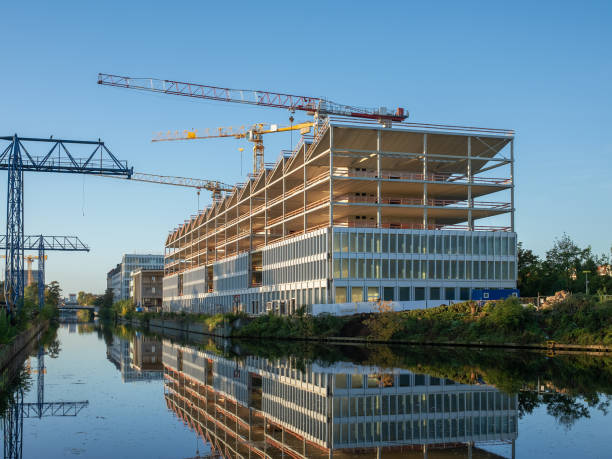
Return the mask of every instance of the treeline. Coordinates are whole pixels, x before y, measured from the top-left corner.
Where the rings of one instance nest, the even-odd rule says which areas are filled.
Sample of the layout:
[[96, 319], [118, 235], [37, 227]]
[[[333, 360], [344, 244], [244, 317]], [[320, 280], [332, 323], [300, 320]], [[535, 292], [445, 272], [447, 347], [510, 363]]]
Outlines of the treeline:
[[77, 295], [77, 304], [85, 306], [97, 306], [102, 307], [106, 306], [108, 307], [112, 306], [113, 302], [113, 293], [112, 289], [108, 288], [103, 295], [98, 295], [82, 291], [79, 291]]
[[[17, 334], [31, 326], [31, 323], [38, 318], [45, 320], [53, 318], [57, 315], [57, 309], [61, 296], [62, 291], [57, 281], [54, 281], [44, 287], [44, 303], [41, 308], [39, 304], [38, 288], [38, 284], [34, 283], [24, 288], [24, 296], [20, 301], [16, 308], [15, 314], [10, 317], [4, 307], [0, 312], [0, 344], [4, 344], [10, 342]], [[4, 282], [0, 282], [0, 301], [5, 304], [4, 291]]]
[[571, 292], [585, 292], [587, 276], [588, 277], [590, 293], [598, 293], [603, 294], [612, 293], [612, 277], [608, 275], [598, 275], [598, 266], [605, 266], [611, 263], [609, 254], [596, 255], [589, 246], [583, 248], [579, 247], [568, 235], [564, 234], [561, 238], [555, 240], [551, 249], [547, 251], [542, 259], [530, 249], [526, 249], [520, 242], [518, 248], [518, 286], [521, 296], [528, 297], [534, 297], [540, 295], [549, 296], [558, 291], [565, 290]]

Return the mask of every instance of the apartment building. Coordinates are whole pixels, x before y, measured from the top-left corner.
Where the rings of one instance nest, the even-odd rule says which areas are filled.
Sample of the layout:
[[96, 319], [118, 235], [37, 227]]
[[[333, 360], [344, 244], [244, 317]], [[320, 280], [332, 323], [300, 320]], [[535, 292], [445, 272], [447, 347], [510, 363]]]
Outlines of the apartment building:
[[122, 300], [130, 298], [130, 290], [131, 272], [137, 269], [156, 270], [163, 270], [164, 262], [164, 256], [157, 254], [123, 254], [121, 263], [107, 273], [107, 287], [113, 288], [114, 301]]
[[396, 123], [391, 126], [329, 118], [312, 139], [305, 136], [294, 151], [281, 154], [277, 162], [235, 187], [233, 191], [171, 232], [165, 243], [164, 309], [209, 312], [239, 309], [254, 314], [272, 312], [287, 314], [303, 307], [310, 313], [344, 314], [374, 311], [380, 301], [386, 301], [396, 310], [429, 307], [470, 299], [474, 289], [515, 289], [517, 272], [517, 242], [514, 226], [514, 132], [504, 130]]
[[130, 291], [130, 296], [133, 300], [136, 307], [141, 307], [147, 310], [152, 311], [161, 310], [162, 302], [163, 274], [163, 269], [147, 269], [137, 268], [131, 272]]

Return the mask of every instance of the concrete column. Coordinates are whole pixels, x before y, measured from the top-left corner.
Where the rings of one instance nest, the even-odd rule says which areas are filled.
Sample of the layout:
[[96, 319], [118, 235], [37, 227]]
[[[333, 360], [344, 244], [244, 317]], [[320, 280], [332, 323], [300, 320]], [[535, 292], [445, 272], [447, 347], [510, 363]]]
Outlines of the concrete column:
[[473, 206], [472, 186], [473, 180], [472, 170], [471, 149], [471, 136], [468, 136], [467, 141], [467, 166], [468, 188], [468, 231], [474, 231], [474, 227], [472, 214]]
[[249, 251], [252, 252], [253, 248], [253, 227], [252, 220], [253, 222], [252, 207], [252, 183], [249, 179], [249, 234], [250, 232], [249, 239]]
[[[286, 195], [285, 197], [286, 189], [286, 184], [285, 175], [283, 171], [282, 176], [282, 218], [283, 216], [282, 221], [283, 221], [282, 226], [282, 232], [283, 238], [286, 234], [285, 224], [286, 202]], [[283, 170], [284, 168], [284, 164], [285, 162], [283, 158], [283, 161]]]
[[333, 126], [330, 126], [330, 151], [329, 156], [330, 154], [329, 163], [329, 197], [330, 201], [329, 210], [329, 228], [333, 227], [333, 150], [333, 136], [334, 130]]
[[303, 174], [303, 206], [304, 210], [303, 221], [303, 231], [306, 232], [307, 226], [307, 217], [306, 212], [307, 198], [306, 185], [307, 181], [306, 164], [306, 151], [304, 151]]
[[424, 204], [423, 213], [423, 229], [428, 229], [428, 212], [427, 207], [428, 197], [427, 182], [428, 178], [427, 149], [427, 133], [423, 133], [423, 156], [422, 154], [423, 161], [423, 206]]
[[[268, 231], [267, 227], [268, 217], [267, 219], [268, 213], [268, 199], [267, 201], [268, 190], [267, 186], [264, 185], [264, 244], [267, 245], [268, 241]], [[265, 170], [263, 172], [265, 175]], [[265, 180], [265, 177], [262, 179]]]
[[514, 196], [515, 192], [514, 175], [514, 138], [510, 141], [511, 158], [510, 169], [511, 191], [511, 231], [514, 232], [515, 230], [515, 213]]
[[381, 202], [382, 201], [381, 190], [381, 172], [382, 174], [381, 165], [381, 159], [380, 150], [381, 152], [382, 131], [379, 129], [377, 132], [377, 156], [376, 154], [377, 173], [377, 228], [382, 228]]
[[217, 261], [218, 257], [217, 246], [218, 248], [218, 217], [219, 216], [215, 215], [214, 222], [214, 234], [215, 232], [214, 239], [215, 237], [214, 242], [215, 252], [214, 261]]

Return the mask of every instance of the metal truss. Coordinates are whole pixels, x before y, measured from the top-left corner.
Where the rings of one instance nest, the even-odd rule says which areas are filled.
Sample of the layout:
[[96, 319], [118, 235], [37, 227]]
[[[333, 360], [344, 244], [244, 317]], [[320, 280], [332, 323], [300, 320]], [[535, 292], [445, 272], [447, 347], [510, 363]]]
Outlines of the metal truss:
[[[127, 166], [127, 162], [118, 160], [102, 141], [80, 141], [60, 139], [22, 138], [15, 135], [0, 137], [0, 141], [6, 141], [10, 142], [0, 155], [0, 170], [9, 169], [11, 162], [10, 152], [17, 150], [20, 157], [19, 165], [22, 171], [69, 173], [103, 175], [115, 175], [131, 177], [133, 170]], [[41, 154], [37, 155], [32, 154], [26, 147], [27, 144], [30, 149], [44, 147]], [[83, 158], [74, 156], [75, 149], [83, 150], [87, 156]]]
[[23, 418], [31, 418], [54, 417], [61, 416], [59, 417], [77, 416], [79, 412], [89, 405], [89, 401], [78, 401], [76, 402], [45, 402], [41, 404], [36, 402], [32, 403], [23, 403]]
[[[86, 245], [76, 236], [55, 236], [33, 235], [24, 236], [24, 250], [40, 250], [42, 244], [42, 249], [46, 251], [88, 251], [91, 249]], [[0, 249], [6, 249], [7, 247], [6, 236], [0, 234]]]
[[292, 111], [298, 110], [323, 114], [377, 120], [402, 121], [408, 117], [407, 113], [399, 109], [394, 113], [389, 112], [385, 109], [357, 107], [340, 104], [321, 98], [266, 91], [243, 89], [237, 89], [151, 78], [135, 78], [99, 73], [98, 78], [98, 84], [103, 85], [127, 88], [211, 100], [286, 109]]
[[201, 179], [160, 175], [140, 173], [133, 173], [130, 180], [145, 182], [195, 188], [198, 189], [204, 189], [215, 192], [231, 192], [234, 188], [234, 186], [217, 181]]
[[23, 445], [23, 420], [24, 416], [23, 399], [23, 389], [19, 388], [14, 392], [9, 400], [9, 404], [4, 414], [3, 419], [4, 449], [4, 458], [17, 459], [22, 457]]
[[[77, 236], [52, 236], [36, 235], [24, 236], [22, 246], [23, 250], [38, 250], [38, 288], [39, 308], [43, 308], [44, 302], [45, 278], [45, 251], [49, 250], [54, 251], [90, 251], [89, 247], [84, 244]], [[8, 246], [6, 235], [0, 236], [0, 250], [6, 250]]]
[[[24, 171], [87, 174], [131, 177], [134, 170], [128, 167], [127, 162], [118, 160], [110, 151], [101, 140], [95, 141], [84, 141], [48, 138], [21, 138], [16, 135], [0, 137], [0, 142], [9, 141], [8, 145], [0, 152], [0, 170], [8, 170], [7, 217], [7, 225], [3, 243], [5, 247], [6, 259], [4, 292], [7, 310], [13, 315], [23, 298], [24, 286], [24, 250], [41, 250], [41, 246], [49, 242], [49, 250], [83, 250], [83, 243], [64, 237], [47, 241], [35, 240], [26, 241], [24, 237], [24, 204], [23, 200], [24, 178]], [[76, 157], [74, 152], [79, 149], [87, 151], [85, 158]], [[34, 154], [34, 149], [41, 150], [40, 154]]]

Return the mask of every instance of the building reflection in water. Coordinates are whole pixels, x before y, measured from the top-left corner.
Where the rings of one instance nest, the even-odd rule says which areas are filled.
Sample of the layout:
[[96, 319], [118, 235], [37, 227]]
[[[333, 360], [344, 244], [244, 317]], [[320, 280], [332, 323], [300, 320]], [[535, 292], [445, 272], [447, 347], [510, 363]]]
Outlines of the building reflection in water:
[[122, 382], [126, 383], [140, 381], [150, 381], [163, 379], [162, 351], [161, 343], [158, 339], [151, 337], [146, 337], [138, 333], [130, 340], [120, 338], [114, 335], [112, 345], [107, 346], [107, 359], [112, 362], [121, 374]]
[[314, 364], [298, 369], [291, 360], [273, 362], [266, 359], [250, 356], [240, 362], [164, 340], [162, 357], [165, 380], [165, 398], [168, 407], [212, 445], [213, 449], [227, 457], [355, 457], [458, 457], [489, 458], [500, 457], [475, 445], [509, 443], [514, 457], [514, 442], [517, 437], [518, 399], [517, 395], [507, 395], [488, 385], [467, 385], [401, 369], [384, 369], [341, 362], [324, 367]]

